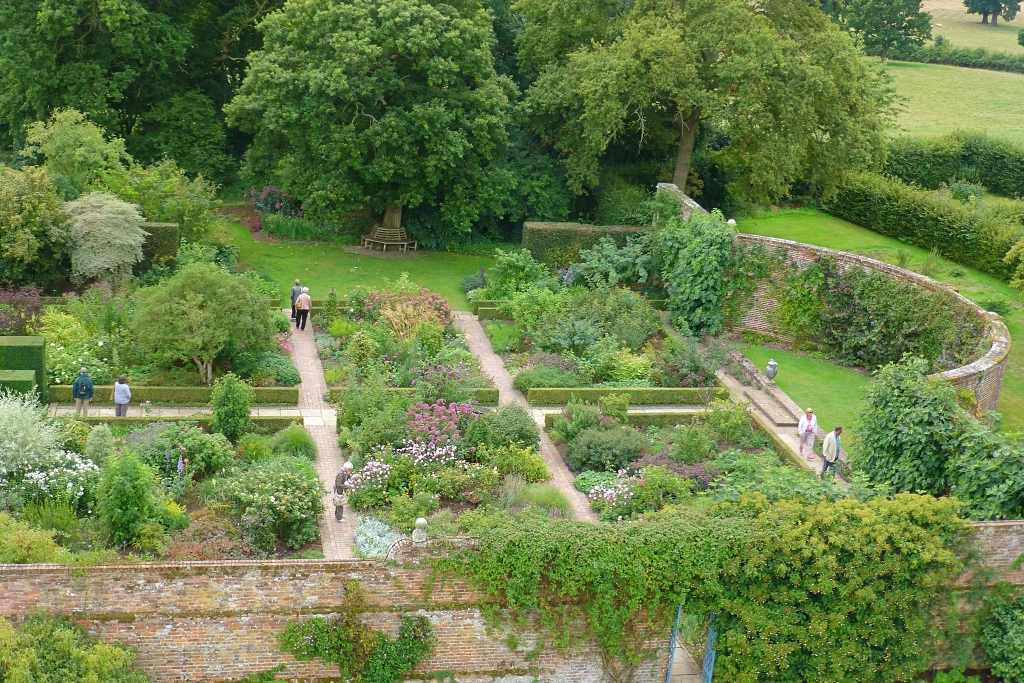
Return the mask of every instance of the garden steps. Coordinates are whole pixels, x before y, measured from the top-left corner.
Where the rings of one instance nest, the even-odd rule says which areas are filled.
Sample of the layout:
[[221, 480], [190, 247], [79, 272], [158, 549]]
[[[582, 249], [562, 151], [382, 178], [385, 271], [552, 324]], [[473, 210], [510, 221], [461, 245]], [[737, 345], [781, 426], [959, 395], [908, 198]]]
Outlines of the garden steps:
[[751, 403], [753, 407], [760, 411], [777, 427], [791, 427], [795, 428], [798, 424], [798, 420], [768, 392], [750, 387], [744, 387], [743, 394]]
[[573, 486], [573, 476], [568, 470], [560, 455], [544, 429], [545, 421], [545, 412], [541, 409], [532, 409], [528, 404], [525, 396], [513, 387], [513, 379], [501, 359], [493, 350], [491, 343], [477, 317], [467, 311], [454, 311], [455, 320], [466, 335], [469, 349], [479, 359], [482, 372], [491, 379], [492, 383], [499, 391], [498, 405], [502, 406], [514, 402], [519, 404], [528, 410], [538, 424], [541, 442], [539, 451], [552, 474], [552, 483], [570, 500], [576, 518], [585, 521], [597, 521], [597, 516], [590, 508], [589, 502], [585, 495]]
[[304, 331], [293, 329], [290, 341], [292, 345], [291, 357], [301, 376], [298, 411], [307, 429], [316, 442], [317, 453], [314, 465], [324, 485], [324, 512], [320, 522], [321, 538], [325, 560], [354, 559], [354, 539], [356, 516], [349, 505], [345, 503], [343, 519], [340, 523], [334, 519], [333, 483], [345, 460], [338, 442], [335, 413], [327, 398], [328, 390], [323, 372], [323, 368], [314, 343], [312, 325]]

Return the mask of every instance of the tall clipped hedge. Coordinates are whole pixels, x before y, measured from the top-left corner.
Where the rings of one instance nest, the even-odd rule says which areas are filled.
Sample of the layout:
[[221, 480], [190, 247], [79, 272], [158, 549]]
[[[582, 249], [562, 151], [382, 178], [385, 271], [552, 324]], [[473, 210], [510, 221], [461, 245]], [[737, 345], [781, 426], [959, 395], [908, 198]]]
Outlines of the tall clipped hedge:
[[0, 336], [0, 370], [21, 371], [31, 371], [35, 373], [34, 383], [37, 387], [37, 391], [41, 402], [45, 403], [47, 399], [46, 362], [46, 353], [45, 338], [41, 336]]
[[912, 46], [890, 52], [891, 58], [904, 61], [940, 64], [981, 69], [1020, 73], [1024, 73], [1024, 55], [997, 51], [992, 51], [982, 48], [957, 48], [940, 36], [933, 45]]
[[887, 160], [884, 170], [886, 174], [925, 188], [934, 189], [954, 178], [967, 178], [978, 182], [994, 193], [1009, 196], [1024, 196], [1024, 145], [988, 136], [978, 132], [959, 131], [942, 136], [934, 137], [901, 136], [890, 141]]
[[564, 269], [579, 260], [579, 251], [596, 247], [603, 237], [612, 238], [620, 248], [624, 246], [629, 235], [642, 231], [645, 228], [630, 226], [596, 226], [573, 223], [525, 222], [523, 228], [522, 247], [530, 251], [534, 259], [553, 269]]
[[1015, 268], [1003, 261], [1004, 256], [1024, 234], [1024, 225], [986, 212], [981, 207], [964, 204], [909, 185], [898, 179], [889, 179], [878, 174], [864, 173], [854, 178], [842, 188], [834, 198], [822, 204], [829, 213], [888, 236], [898, 238], [925, 249], [935, 248], [945, 257], [1008, 280]]
[[154, 262], [161, 262], [175, 258], [178, 254], [180, 238], [180, 229], [177, 223], [146, 222], [142, 224], [142, 228], [149, 234], [142, 247], [143, 253], [142, 268], [150, 267]]

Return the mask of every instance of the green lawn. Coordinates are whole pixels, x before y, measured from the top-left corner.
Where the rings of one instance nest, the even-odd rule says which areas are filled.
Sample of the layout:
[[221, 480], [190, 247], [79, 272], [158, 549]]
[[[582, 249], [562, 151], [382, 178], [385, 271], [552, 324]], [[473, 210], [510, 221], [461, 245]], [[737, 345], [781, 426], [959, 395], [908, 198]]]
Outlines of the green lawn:
[[460, 287], [461, 278], [494, 264], [491, 258], [444, 253], [434, 253], [420, 258], [400, 259], [382, 259], [348, 253], [340, 246], [327, 245], [319, 246], [261, 242], [252, 239], [246, 227], [232, 223], [225, 226], [231, 243], [239, 248], [242, 261], [255, 269], [270, 275], [282, 285], [282, 301], [292, 281], [299, 277], [314, 298], [322, 298], [332, 286], [342, 295], [356, 285], [379, 286], [387, 279], [398, 279], [403, 272], [408, 272], [410, 280], [446, 297], [454, 310], [468, 310], [469, 305]]
[[770, 359], [775, 359], [780, 368], [774, 382], [803, 409], [810, 407], [814, 409], [820, 426], [827, 431], [838, 425], [850, 430], [851, 437], [855, 432], [851, 428], [862, 401], [862, 389], [872, 381], [869, 377], [855, 370], [835, 365], [807, 355], [743, 344], [739, 349], [759, 367], [764, 368]]
[[[818, 211], [800, 209], [775, 211], [755, 218], [739, 219], [738, 229], [743, 232], [787, 239], [864, 255], [873, 258], [895, 264], [897, 249], [903, 249], [911, 253], [911, 259], [907, 267], [918, 271], [927, 251], [910, 246]], [[974, 302], [982, 304], [995, 298], [1011, 301], [1015, 309], [1005, 320], [1013, 341], [1006, 371], [999, 409], [1003, 414], [1003, 426], [1008, 429], [1024, 429], [1024, 313], [1021, 309], [1018, 293], [996, 278], [945, 260], [940, 260], [941, 271], [933, 276], [936, 280], [946, 283]], [[954, 269], [962, 271], [963, 275], [953, 276]]]
[[[933, 37], [942, 36], [956, 47], [973, 48], [985, 48], [992, 51], [999, 51], [1011, 53], [1023, 53], [1024, 49], [1017, 42], [1017, 33], [1024, 24], [1019, 14], [1014, 22], [1006, 22], [1001, 18], [996, 26], [982, 24], [980, 14], [968, 15], [962, 4], [956, 3], [960, 7], [953, 9], [928, 9], [933, 19]], [[942, 27], [934, 27], [935, 24], [942, 24]]]
[[939, 65], [889, 61], [886, 70], [892, 76], [897, 94], [905, 100], [897, 120], [897, 130], [913, 134], [936, 135], [950, 132], [959, 128], [969, 129], [1018, 140], [1024, 140], [1024, 75], [1013, 73]]

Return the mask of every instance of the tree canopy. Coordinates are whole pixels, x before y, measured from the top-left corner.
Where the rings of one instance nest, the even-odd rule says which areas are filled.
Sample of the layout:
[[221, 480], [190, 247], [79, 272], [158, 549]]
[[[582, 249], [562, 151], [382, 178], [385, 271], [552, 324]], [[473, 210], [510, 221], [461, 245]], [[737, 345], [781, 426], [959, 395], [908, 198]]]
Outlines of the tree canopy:
[[143, 219], [138, 206], [122, 201], [110, 193], [92, 192], [66, 204], [65, 209], [70, 217], [72, 277], [78, 282], [100, 279], [122, 281], [130, 277], [132, 267], [143, 259], [142, 246], [147, 235], [140, 226]]
[[845, 22], [863, 43], [869, 54], [879, 54], [883, 60], [888, 58], [891, 49], [920, 45], [931, 38], [931, 14], [921, 11], [921, 0], [852, 0], [847, 6], [844, 14]]
[[506, 166], [510, 100], [517, 92], [509, 78], [496, 75], [491, 49], [494, 41], [490, 16], [477, 2], [430, 3], [419, 0], [295, 0], [263, 21], [264, 48], [250, 57], [251, 67], [235, 99], [227, 107], [229, 121], [256, 136], [246, 160], [249, 172], [275, 178], [290, 192], [304, 197], [308, 208], [325, 216], [371, 204], [376, 211], [388, 210], [385, 222], [397, 223], [402, 208], [436, 207], [439, 223], [464, 232], [488, 213], [500, 214], [515, 181]]
[[520, 37], [522, 64], [537, 76], [526, 97], [541, 135], [564, 155], [570, 185], [579, 192], [600, 182], [599, 163], [612, 142], [627, 138], [641, 148], [650, 140], [669, 136], [679, 141], [673, 182], [682, 189], [686, 185], [696, 133], [702, 122], [712, 123], [729, 141], [717, 154], [720, 163], [739, 172], [732, 186], [753, 201], [766, 201], [785, 195], [798, 178], [824, 193], [832, 192], [850, 169], [871, 164], [882, 140], [883, 120], [879, 110], [885, 103], [875, 77], [861, 60], [851, 40], [820, 11], [799, 0], [773, 0], [755, 7], [741, 0], [693, 0], [683, 3], [648, 0], [628, 5], [531, 0], [518, 3], [529, 23]]
[[997, 24], [1000, 16], [1007, 21], [1012, 21], [1020, 10], [1020, 4], [1018, 0], [964, 0], [964, 4], [967, 9], [968, 14], [982, 14], [982, 23], [989, 23], [990, 16], [992, 25]]

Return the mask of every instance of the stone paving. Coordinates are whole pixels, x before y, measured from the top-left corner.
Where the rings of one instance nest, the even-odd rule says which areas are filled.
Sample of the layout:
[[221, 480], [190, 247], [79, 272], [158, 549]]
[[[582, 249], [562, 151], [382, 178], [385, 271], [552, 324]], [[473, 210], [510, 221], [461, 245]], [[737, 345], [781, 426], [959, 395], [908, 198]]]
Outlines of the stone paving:
[[540, 452], [553, 476], [552, 484], [564, 493], [571, 502], [576, 518], [587, 521], [597, 521], [597, 515], [591, 510], [586, 496], [573, 486], [573, 478], [544, 429], [544, 410], [530, 408], [524, 395], [513, 387], [511, 375], [505, 367], [501, 358], [494, 352], [490, 342], [477, 317], [466, 311], [455, 311], [456, 321], [465, 333], [470, 350], [477, 356], [484, 374], [488, 376], [499, 391], [499, 407], [514, 402], [529, 410], [540, 428], [541, 441]]
[[323, 374], [323, 368], [314, 343], [312, 325], [308, 324], [305, 332], [294, 329], [291, 338], [292, 350], [291, 357], [302, 378], [299, 394], [299, 409], [307, 429], [313, 437], [317, 446], [316, 468], [324, 484], [324, 498], [325, 512], [320, 524], [324, 555], [325, 559], [354, 559], [354, 546], [355, 514], [346, 503], [342, 522], [335, 521], [333, 499], [333, 482], [344, 461], [341, 449], [337, 442], [336, 413], [326, 399], [328, 389]]

